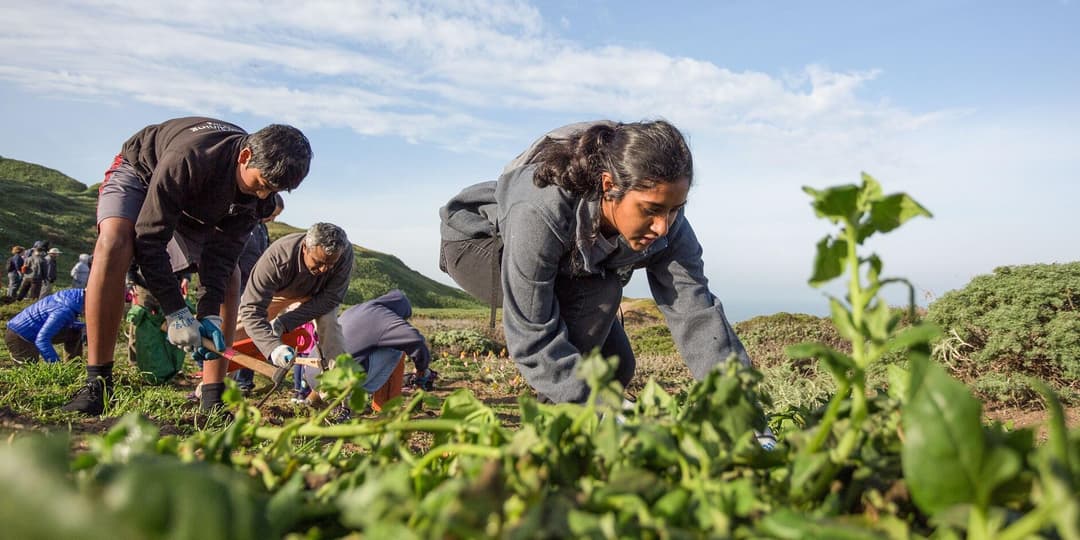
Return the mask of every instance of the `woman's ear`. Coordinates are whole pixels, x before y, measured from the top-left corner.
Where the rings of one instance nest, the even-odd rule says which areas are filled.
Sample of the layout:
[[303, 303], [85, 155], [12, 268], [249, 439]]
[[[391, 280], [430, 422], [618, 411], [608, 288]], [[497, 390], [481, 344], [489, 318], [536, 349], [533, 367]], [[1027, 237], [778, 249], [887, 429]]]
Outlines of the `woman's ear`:
[[608, 172], [601, 172], [601, 190], [605, 197], [610, 198], [609, 194], [615, 187], [614, 181], [612, 175]]

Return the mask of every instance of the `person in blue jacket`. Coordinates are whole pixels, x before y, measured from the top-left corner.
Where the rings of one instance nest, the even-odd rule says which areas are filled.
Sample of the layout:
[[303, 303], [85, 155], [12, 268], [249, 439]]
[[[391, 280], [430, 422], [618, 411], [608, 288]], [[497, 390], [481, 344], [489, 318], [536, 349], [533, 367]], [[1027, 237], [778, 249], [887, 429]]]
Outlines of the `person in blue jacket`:
[[53, 363], [59, 361], [60, 357], [54, 347], [53, 343], [63, 343], [67, 357], [81, 356], [85, 324], [77, 320], [84, 311], [85, 289], [67, 289], [45, 297], [23, 310], [8, 322], [5, 337], [7, 347], [14, 361], [19, 364], [37, 361], [42, 356], [46, 362]]

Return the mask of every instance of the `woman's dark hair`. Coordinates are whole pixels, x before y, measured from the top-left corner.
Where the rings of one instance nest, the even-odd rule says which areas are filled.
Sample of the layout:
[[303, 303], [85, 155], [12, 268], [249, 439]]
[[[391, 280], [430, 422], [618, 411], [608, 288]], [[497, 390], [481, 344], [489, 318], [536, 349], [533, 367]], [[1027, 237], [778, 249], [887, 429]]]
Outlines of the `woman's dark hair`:
[[246, 147], [251, 149], [252, 155], [247, 166], [261, 170], [264, 179], [275, 189], [280, 191], [296, 189], [307, 175], [313, 154], [309, 141], [299, 129], [288, 125], [272, 124], [261, 129], [248, 137], [245, 143]]
[[652, 188], [659, 183], [669, 183], [685, 178], [692, 183], [693, 175], [692, 156], [683, 136], [672, 124], [662, 121], [595, 125], [576, 136], [565, 139], [551, 139], [541, 144], [531, 162], [539, 165], [533, 180], [538, 187], [556, 185], [588, 199], [595, 199], [601, 196], [601, 176], [604, 171], [611, 174], [615, 186], [607, 195], [620, 200], [628, 191]]

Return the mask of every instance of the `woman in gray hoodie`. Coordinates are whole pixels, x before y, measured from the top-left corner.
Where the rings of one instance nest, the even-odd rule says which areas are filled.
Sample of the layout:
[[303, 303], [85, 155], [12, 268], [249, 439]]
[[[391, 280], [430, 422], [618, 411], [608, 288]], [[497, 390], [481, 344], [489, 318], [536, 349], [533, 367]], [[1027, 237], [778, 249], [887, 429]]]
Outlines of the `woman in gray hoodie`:
[[635, 269], [645, 268], [652, 295], [666, 319], [676, 345], [697, 380], [733, 355], [747, 365], [750, 361], [703, 272], [702, 249], [683, 211], [693, 178], [692, 155], [681, 133], [668, 122], [617, 123], [601, 121], [565, 126], [542, 137], [507, 166], [497, 181], [469, 186], [440, 210], [442, 241], [439, 266], [468, 292], [483, 301], [502, 306], [507, 348], [527, 381], [544, 397], [556, 402], [585, 402], [589, 388], [574, 373], [581, 356], [598, 347], [605, 356], [617, 355], [620, 361], [616, 376], [625, 387], [632, 378], [636, 364], [627, 336], [616, 316], [624, 287]]
[[78, 262], [71, 268], [70, 275], [72, 278], [72, 288], [85, 288], [87, 283], [90, 271], [90, 254], [83, 253], [78, 256]]

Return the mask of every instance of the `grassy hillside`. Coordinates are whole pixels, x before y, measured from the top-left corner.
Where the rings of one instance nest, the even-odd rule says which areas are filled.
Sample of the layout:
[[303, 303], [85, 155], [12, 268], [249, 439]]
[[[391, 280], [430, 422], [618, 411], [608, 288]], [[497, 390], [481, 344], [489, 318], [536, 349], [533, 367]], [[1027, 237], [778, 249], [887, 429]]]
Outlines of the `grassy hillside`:
[[0, 206], [0, 248], [7, 257], [13, 244], [29, 247], [35, 240], [48, 240], [65, 254], [60, 259], [62, 267], [70, 268], [78, 253], [88, 253], [92, 250], [95, 234], [95, 220], [96, 190], [88, 190], [87, 186], [55, 170], [30, 163], [0, 157], [0, 191], [3, 195], [3, 202]]
[[[65, 254], [60, 259], [65, 276], [78, 253], [91, 253], [95, 238], [95, 212], [97, 192], [96, 185], [89, 187], [55, 170], [31, 163], [0, 157], [0, 193], [4, 193], [4, 200], [0, 207], [0, 247], [7, 258], [11, 246], [17, 244], [29, 247], [35, 240], [48, 240]], [[346, 303], [351, 304], [375, 297], [395, 288], [403, 290], [418, 308], [473, 307], [479, 305], [462, 291], [436, 282], [411, 269], [392, 255], [375, 252], [354, 245], [356, 264]], [[270, 228], [272, 239], [300, 229], [282, 223], [273, 223]]]

